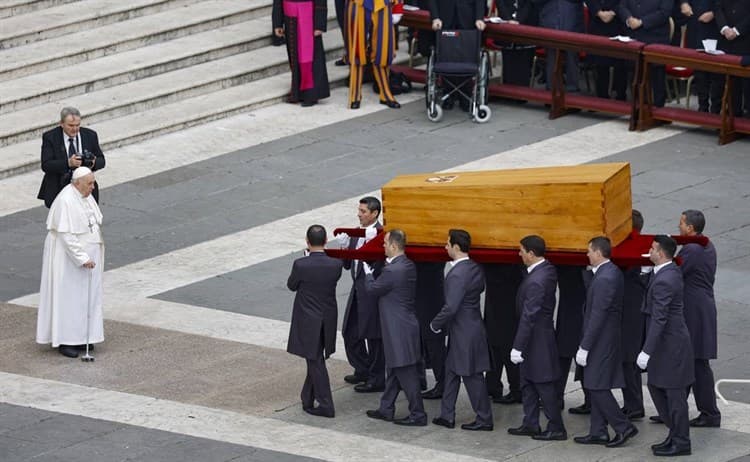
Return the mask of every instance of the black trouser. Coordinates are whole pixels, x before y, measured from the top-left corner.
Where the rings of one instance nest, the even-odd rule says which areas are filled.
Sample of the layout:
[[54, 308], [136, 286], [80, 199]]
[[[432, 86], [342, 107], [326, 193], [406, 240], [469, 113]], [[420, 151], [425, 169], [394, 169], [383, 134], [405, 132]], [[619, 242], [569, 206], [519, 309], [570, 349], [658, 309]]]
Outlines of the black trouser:
[[416, 363], [412, 365], [388, 369], [385, 384], [385, 390], [381, 398], [379, 410], [383, 415], [393, 418], [395, 410], [395, 402], [400, 391], [403, 390], [407, 398], [410, 412], [409, 417], [415, 420], [426, 420], [427, 416], [425, 412], [421, 395], [417, 367]]
[[692, 388], [697, 408], [701, 415], [711, 420], [720, 421], [721, 414], [717, 406], [714, 384], [714, 376], [708, 359], [695, 359], [694, 363], [695, 377], [695, 381], [692, 386], [688, 388], [688, 394], [691, 387]]
[[685, 388], [667, 389], [656, 387], [652, 385], [648, 385], [651, 396], [659, 415], [669, 429], [669, 437], [674, 445], [681, 449], [690, 448], [688, 405], [687, 400], [687, 392]]
[[560, 372], [560, 376], [555, 385], [556, 395], [558, 402], [556, 407], [560, 408], [564, 407], [564, 398], [565, 390], [572, 362], [572, 358], [566, 357], [559, 357]]
[[665, 65], [650, 65], [650, 80], [653, 93], [653, 105], [656, 107], [664, 107], [666, 100], [666, 82], [665, 80], [666, 76]]
[[725, 76], [720, 74], [711, 73], [700, 71], [695, 71], [694, 76], [694, 84], [699, 103], [699, 110], [716, 114], [720, 113], [725, 80]]
[[642, 384], [641, 370], [635, 362], [623, 362], [622, 366], [625, 383], [625, 387], [622, 389], [623, 399], [623, 408], [630, 412], [638, 412], [644, 410]]
[[345, 350], [348, 362], [354, 369], [354, 373], [359, 377], [366, 378], [367, 383], [378, 387], [383, 386], [385, 379], [385, 367], [383, 347], [381, 339], [362, 339], [359, 335], [359, 331], [357, 307], [355, 298], [348, 315], [347, 325], [342, 334], [344, 340]]
[[597, 96], [601, 98], [610, 98], [609, 88], [610, 76], [610, 66], [614, 69], [612, 81], [612, 89], [616, 99], [625, 101], [627, 93], [627, 67], [621, 64], [612, 66], [606, 64], [604, 65], [596, 65], [596, 79], [595, 84]]
[[521, 392], [519, 367], [510, 361], [510, 348], [492, 345], [490, 349], [492, 364], [492, 369], [486, 373], [487, 388], [490, 395], [497, 397], [503, 395], [502, 371], [505, 369], [508, 381], [509, 392], [520, 395]]
[[461, 382], [463, 382], [470, 400], [472, 408], [476, 414], [476, 422], [485, 425], [493, 425], [493, 418], [491, 406], [483, 373], [479, 373], [468, 376], [462, 376], [456, 375], [454, 371], [446, 368], [444, 390], [441, 405], [441, 418], [452, 422], [455, 421], [455, 406]]
[[426, 381], [426, 368], [431, 368], [435, 379], [435, 387], [442, 393], [445, 379], [445, 360], [447, 350], [445, 344], [445, 337], [429, 337], [423, 334], [422, 339], [422, 343], [423, 361], [420, 362], [419, 373], [421, 380]]
[[524, 46], [522, 45], [517, 48], [508, 48], [504, 47], [502, 51], [502, 71], [503, 83], [524, 86], [528, 86], [531, 80], [531, 66], [536, 48], [535, 46]]
[[328, 372], [326, 367], [325, 360], [321, 357], [314, 359], [306, 359], [307, 367], [307, 375], [301, 393], [301, 399], [303, 408], [313, 408], [315, 399], [318, 401], [320, 409], [334, 412], [334, 408]]
[[586, 390], [590, 400], [591, 409], [590, 422], [590, 435], [599, 436], [608, 435], [608, 424], [613, 428], [616, 433], [621, 434], [632, 426], [621, 410], [611, 390]]
[[346, 25], [346, 4], [347, 0], [335, 0], [335, 10], [337, 22], [341, 31], [343, 39], [344, 47], [344, 60], [348, 62], [348, 41]]
[[523, 402], [524, 416], [523, 425], [530, 428], [536, 428], [540, 427], [539, 420], [539, 401], [541, 400], [544, 412], [548, 420], [547, 430], [552, 431], [564, 431], [565, 429], [563, 422], [557, 397], [556, 386], [555, 382], [537, 383], [530, 382], [524, 378], [523, 370], [521, 373], [522, 401]]

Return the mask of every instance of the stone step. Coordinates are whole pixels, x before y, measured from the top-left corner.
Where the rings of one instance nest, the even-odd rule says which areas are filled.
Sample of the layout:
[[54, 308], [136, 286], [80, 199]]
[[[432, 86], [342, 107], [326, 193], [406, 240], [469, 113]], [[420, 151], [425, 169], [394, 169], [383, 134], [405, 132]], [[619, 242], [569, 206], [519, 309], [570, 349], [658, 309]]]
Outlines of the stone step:
[[57, 68], [68, 67], [107, 55], [112, 55], [140, 47], [253, 19], [270, 15], [271, 7], [269, 0], [209, 0], [157, 13], [78, 32], [0, 51], [0, 82]]
[[0, 2], [0, 18], [4, 18], [36, 11], [47, 8], [72, 2], [77, 0], [5, 0]]
[[[264, 47], [255, 50], [188, 67], [92, 92], [63, 99], [0, 115], [0, 147], [39, 138], [43, 132], [56, 125], [60, 108], [66, 106], [77, 107], [84, 111], [87, 125], [115, 117], [119, 117], [183, 99], [241, 84], [280, 73], [289, 69], [284, 47]], [[323, 38], [328, 50], [340, 54], [340, 41], [328, 43], [334, 35], [327, 35]], [[335, 18], [331, 18], [329, 28], [335, 24]]]
[[266, 46], [270, 43], [269, 18], [259, 18], [249, 21], [227, 26], [161, 43], [156, 44], [78, 64], [73, 70], [57, 69], [0, 83], [0, 114], [19, 110], [40, 104], [98, 90], [109, 87], [237, 54]]
[[[267, 78], [167, 104], [148, 110], [91, 124], [88, 124], [84, 113], [84, 124], [98, 131], [103, 150], [111, 149], [206, 122], [237, 114], [284, 101], [289, 90], [291, 73], [285, 72]], [[36, 139], [0, 148], [0, 158], [4, 159], [0, 172], [0, 178], [16, 175], [29, 171], [39, 169], [39, 153], [41, 142]], [[328, 75], [332, 87], [348, 84], [348, 67], [333, 67], [333, 60], [338, 59], [343, 45], [341, 35], [336, 31], [325, 35], [325, 42], [328, 56]], [[406, 52], [402, 51], [397, 55], [396, 63], [406, 62], [408, 57]], [[371, 84], [364, 84], [363, 92], [372, 92]], [[407, 48], [404, 40], [400, 45], [403, 51]]]
[[0, 50], [87, 29], [91, 29], [104, 25], [159, 12], [164, 10], [194, 3], [199, 0], [131, 0], [124, 2], [117, 0], [83, 0], [5, 18], [0, 20]]

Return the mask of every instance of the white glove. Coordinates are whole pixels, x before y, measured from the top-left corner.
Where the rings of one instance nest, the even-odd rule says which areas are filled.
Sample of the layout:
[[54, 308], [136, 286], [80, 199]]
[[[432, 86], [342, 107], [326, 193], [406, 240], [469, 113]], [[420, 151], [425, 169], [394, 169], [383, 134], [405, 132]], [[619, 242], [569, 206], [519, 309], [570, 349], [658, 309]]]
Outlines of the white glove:
[[374, 227], [369, 227], [365, 229], [365, 242], [368, 242], [372, 239], [377, 235], [377, 229], [373, 226]]
[[362, 261], [361, 264], [363, 265], [363, 269], [366, 275], [369, 275], [373, 273], [374, 271], [372, 267], [366, 262]]
[[636, 362], [639, 367], [643, 370], [646, 370], [650, 356], [643, 351], [641, 351], [638, 356]]
[[339, 233], [335, 238], [336, 242], [337, 241], [340, 248], [347, 248], [350, 244], [350, 236], [346, 233]]
[[404, 14], [398, 14], [394, 13], [393, 15], [392, 13], [392, 21], [394, 25], [397, 25], [400, 21], [403, 15]]
[[588, 351], [583, 349], [579, 347], [579, 348], [576, 354], [576, 362], [579, 366], [584, 367], [586, 367], [587, 363], [587, 361]]
[[510, 353], [510, 360], [515, 364], [519, 364], [521, 363], [525, 360], [522, 356], [522, 352], [515, 349], [512, 349]]

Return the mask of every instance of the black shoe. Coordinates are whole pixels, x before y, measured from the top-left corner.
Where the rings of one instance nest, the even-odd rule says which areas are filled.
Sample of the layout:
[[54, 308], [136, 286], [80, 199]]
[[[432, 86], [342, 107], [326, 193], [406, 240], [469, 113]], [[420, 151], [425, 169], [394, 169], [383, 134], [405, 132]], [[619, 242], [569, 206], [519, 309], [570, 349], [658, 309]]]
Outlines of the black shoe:
[[393, 423], [397, 425], [408, 426], [427, 426], [427, 421], [426, 417], [422, 419], [414, 419], [408, 416], [407, 417], [393, 420]]
[[448, 420], [441, 417], [437, 417], [439, 418], [434, 418], [432, 421], [433, 424], [442, 426], [447, 428], [452, 429], [455, 427], [455, 422], [451, 421]]
[[656, 456], [665, 456], [669, 457], [674, 456], [691, 455], [691, 448], [692, 447], [688, 446], [684, 448], [680, 448], [673, 444], [667, 446], [662, 448], [654, 449], [652, 453]]
[[355, 386], [354, 389], [356, 392], [363, 393], [371, 393], [380, 392], [384, 391], [385, 387], [383, 386], [376, 386], [368, 383], [364, 383]]
[[621, 409], [626, 418], [630, 420], [632, 420], [641, 419], [645, 417], [645, 413], [644, 410], [635, 411], [631, 411], [627, 409], [623, 408]]
[[387, 100], [383, 101], [380, 101], [380, 104], [385, 105], [392, 109], [397, 109], [401, 107], [401, 106], [397, 101], [393, 100]]
[[430, 400], [431, 399], [441, 399], [442, 397], [442, 390], [441, 390], [436, 387], [422, 393], [421, 394], [422, 398]]
[[[76, 345], [75, 348], [76, 348], [80, 351], [85, 351], [86, 349], [86, 345], [84, 344], [82, 345]], [[94, 344], [89, 344], [89, 352], [94, 351], [95, 347], [94, 348]]]
[[424, 391], [427, 390], [427, 382], [425, 381], [420, 381], [420, 391]]
[[548, 430], [537, 435], [533, 435], [532, 438], [536, 440], [549, 441], [560, 441], [567, 440], [567, 435], [566, 431], [550, 431]]
[[605, 445], [610, 442], [608, 435], [603, 435], [597, 436], [589, 435], [578, 437], [574, 437], [574, 442], [579, 444], [590, 445]]
[[638, 429], [634, 426], [632, 426], [626, 430], [622, 433], [617, 433], [613, 439], [605, 446], [611, 448], [617, 447], [622, 445], [629, 439], [633, 437], [638, 434]]
[[662, 449], [671, 445], [672, 441], [671, 442], [671, 437], [667, 437], [665, 440], [660, 443], [651, 445], [651, 449], [654, 450], [658, 449]]
[[324, 409], [319, 407], [312, 407], [308, 408], [303, 408], [304, 411], [309, 414], [320, 417], [324, 417], [331, 418], [335, 417], [335, 412], [331, 410]]
[[360, 376], [355, 374], [351, 374], [344, 377], [344, 381], [351, 384], [357, 384], [366, 382], [367, 378], [366, 376]]
[[461, 429], [471, 431], [493, 431], [494, 427], [493, 424], [483, 424], [476, 421], [470, 423], [461, 425]]
[[522, 398], [520, 393], [515, 392], [510, 392], [505, 395], [498, 398], [493, 398], [493, 402], [496, 403], [508, 405], [511, 404], [517, 404], [522, 402]]
[[355, 101], [350, 104], [350, 109], [359, 109], [360, 107], [360, 101]]
[[390, 417], [383, 414], [378, 410], [367, 410], [366, 413], [367, 416], [374, 419], [382, 420], [390, 422], [393, 421], [393, 417]]
[[659, 424], [663, 424], [664, 422], [662, 418], [660, 416], [656, 415], [657, 416], [650, 416], [649, 419], [651, 422]]
[[509, 428], [507, 431], [509, 434], [517, 436], [535, 436], [541, 434], [541, 427], [533, 428], [527, 427], [523, 425], [519, 427], [513, 428]]
[[347, 66], [350, 64], [343, 59], [345, 58], [340, 58], [334, 62], [334, 65], [337, 66], [341, 67], [342, 66]]
[[301, 107], [310, 107], [316, 105], [318, 102], [318, 100], [305, 100], [301, 103]]
[[591, 408], [589, 404], [585, 403], [577, 407], [573, 407], [568, 409], [569, 414], [584, 415], [589, 415], [591, 412]]
[[697, 417], [693, 419], [691, 419], [689, 423], [691, 427], [709, 427], [716, 428], [720, 427], [721, 421], [720, 417], [711, 418], [702, 414]]
[[70, 358], [74, 358], [78, 357], [79, 353], [78, 349], [76, 346], [66, 345], [59, 345], [58, 349], [59, 353], [65, 356]]

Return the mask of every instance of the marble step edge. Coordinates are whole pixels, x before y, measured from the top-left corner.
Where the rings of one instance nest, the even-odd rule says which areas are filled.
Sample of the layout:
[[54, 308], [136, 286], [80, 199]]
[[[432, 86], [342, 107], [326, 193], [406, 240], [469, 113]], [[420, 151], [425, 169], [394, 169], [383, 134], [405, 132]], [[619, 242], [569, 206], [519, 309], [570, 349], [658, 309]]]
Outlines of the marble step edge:
[[0, 19], [4, 18], [32, 12], [72, 2], [79, 0], [20, 0], [0, 7]]
[[[287, 58], [282, 48], [265, 47], [184, 68], [88, 93], [60, 101], [55, 101], [13, 112], [0, 114], [0, 148], [40, 137], [42, 133], [57, 124], [57, 113], [62, 106], [73, 106], [85, 110], [86, 123], [93, 123], [138, 112], [191, 97], [272, 76], [287, 69]], [[343, 46], [340, 34], [336, 33], [333, 41], [325, 41], [330, 53], [333, 49], [340, 55]], [[335, 19], [331, 18], [330, 22], [335, 24]]]
[[[230, 2], [218, 0], [197, 3], [177, 9], [172, 9], [149, 15], [105, 25], [92, 30], [87, 30], [0, 51], [0, 81], [5, 81], [66, 66], [71, 66], [98, 58], [169, 40], [180, 38], [189, 35], [270, 15], [271, 5], [265, 0], [256, 0], [252, 2]], [[224, 6], [231, 3], [237, 3], [238, 7], [228, 10]], [[135, 31], [128, 34], [128, 29]]]
[[[77, 66], [78, 71], [73, 78], [67, 78], [65, 69], [57, 69], [0, 83], [0, 114], [16, 111], [44, 103], [86, 93], [175, 70], [268, 46], [270, 42], [270, 31], [251, 30], [260, 28], [260, 23], [267, 23], [265, 17], [216, 29], [145, 47], [83, 63]], [[248, 23], [257, 22], [255, 29]]]
[[[126, 2], [109, 2], [105, 0], [100, 0], [101, 3], [114, 5], [110, 9], [104, 8], [100, 10], [88, 8], [85, 1], [80, 1], [62, 4], [39, 12], [35, 11], [20, 15], [0, 19], [0, 49], [5, 49], [38, 41], [52, 38], [79, 31], [85, 28], [92, 28], [163, 11], [172, 8], [176, 8], [194, 3], [201, 0], [140, 0], [133, 5], [134, 0]], [[46, 20], [37, 25], [38, 18], [45, 12], [49, 14], [56, 20]], [[91, 0], [91, 4], [98, 0]]]
[[[137, 127], [131, 122], [129, 128], [123, 131], [123, 127], [128, 125], [119, 117], [90, 126], [98, 132], [103, 150], [112, 149], [214, 120], [234, 115], [285, 101], [288, 91], [291, 74], [286, 72], [271, 77], [166, 105], [129, 116], [137, 122]], [[39, 139], [0, 148], [0, 155], [4, 160], [3, 165], [0, 169], [0, 179], [24, 173], [39, 168], [39, 150], [41, 143]], [[335, 67], [330, 60], [328, 66], [329, 83], [332, 87], [348, 85], [348, 67]], [[340, 49], [332, 49], [327, 51], [328, 58], [332, 60], [340, 58]], [[206, 109], [196, 110], [198, 106]]]

